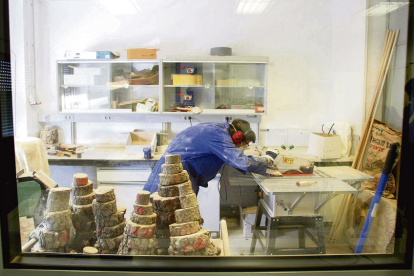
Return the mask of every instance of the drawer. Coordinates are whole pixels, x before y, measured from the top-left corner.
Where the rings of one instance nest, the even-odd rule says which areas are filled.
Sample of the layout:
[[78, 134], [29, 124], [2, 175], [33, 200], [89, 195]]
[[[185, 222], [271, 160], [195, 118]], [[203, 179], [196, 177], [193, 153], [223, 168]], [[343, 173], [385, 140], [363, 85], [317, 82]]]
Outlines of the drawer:
[[111, 183], [118, 182], [116, 183], [123, 182], [134, 183], [138, 182], [145, 183], [151, 173], [150, 169], [125, 168], [124, 168], [116, 168], [98, 168], [97, 173], [97, 183]]

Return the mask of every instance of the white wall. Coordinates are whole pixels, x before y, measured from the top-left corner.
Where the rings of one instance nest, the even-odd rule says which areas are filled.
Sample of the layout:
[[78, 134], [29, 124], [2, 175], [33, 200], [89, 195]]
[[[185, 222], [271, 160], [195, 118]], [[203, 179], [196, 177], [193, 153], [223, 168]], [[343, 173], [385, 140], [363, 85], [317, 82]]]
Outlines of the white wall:
[[[390, 65], [386, 82], [384, 86], [383, 95], [379, 104], [375, 118], [385, 123], [390, 127], [397, 131], [402, 131], [402, 118], [404, 99], [404, 86], [406, 82], [405, 76], [407, 55], [407, 38], [408, 16], [408, 5], [397, 10], [383, 15], [368, 18], [368, 27], [367, 46], [369, 50], [367, 54], [367, 70], [366, 93], [366, 113], [368, 113], [372, 100], [375, 88], [385, 36], [388, 29], [395, 31], [400, 27], [400, 33], [394, 53], [394, 57]], [[368, 2], [370, 7], [374, 6], [383, 1], [379, 0], [372, 0]], [[389, 1], [392, 2], [399, 2], [397, 1]]]
[[[233, 55], [269, 56], [270, 60], [268, 74], [268, 114], [263, 116], [260, 128], [286, 131], [286, 127], [304, 130], [319, 129], [322, 124], [332, 120], [350, 121], [358, 125], [363, 101], [361, 86], [363, 65], [359, 60], [354, 62], [350, 61], [355, 53], [363, 60], [364, 35], [365, 27], [363, 20], [354, 20], [353, 13], [362, 1], [355, 0], [343, 2], [330, 0], [278, 0], [266, 13], [259, 15], [243, 15], [235, 13], [237, 1], [202, 0], [196, 1], [148, 0], [138, 1], [142, 11], [135, 15], [115, 16], [96, 1], [35, 0], [35, 30], [37, 89], [41, 105], [29, 108], [34, 111], [51, 113], [58, 112], [58, 104], [56, 78], [56, 60], [64, 58], [65, 51], [112, 50], [120, 52], [124, 59], [126, 55], [125, 48], [152, 45], [159, 46], [158, 58], [164, 58], [169, 55], [208, 55], [211, 47], [228, 46], [233, 48]], [[286, 134], [278, 135], [277, 131], [261, 132], [261, 143], [277, 145], [285, 142]], [[117, 133], [131, 130], [131, 124], [122, 124], [123, 128], [112, 129], [113, 124], [109, 123], [107, 131], [111, 137], [117, 137]], [[61, 141], [68, 141], [70, 126], [66, 123], [55, 124], [61, 131]], [[93, 127], [89, 128], [87, 123], [77, 123], [85, 137], [93, 135]], [[187, 123], [174, 123], [169, 129], [174, 132], [187, 127]], [[352, 105], [344, 107], [343, 100], [352, 101]], [[340, 55], [344, 49], [352, 52], [347, 56]], [[343, 27], [351, 22], [352, 29]], [[298, 138], [306, 145], [306, 138]], [[81, 136], [79, 141], [86, 141]], [[342, 61], [345, 67], [339, 66]], [[38, 130], [42, 127], [37, 123]]]
[[344, 1], [336, 0], [333, 2], [332, 27], [332, 92], [329, 96], [330, 100], [330, 106], [329, 117], [332, 122], [339, 121], [347, 121], [353, 123], [354, 127], [354, 134], [360, 135], [361, 131], [361, 119], [363, 118], [364, 102], [365, 60], [365, 42], [366, 38], [365, 17], [361, 14], [365, 9], [366, 5], [365, 1]]

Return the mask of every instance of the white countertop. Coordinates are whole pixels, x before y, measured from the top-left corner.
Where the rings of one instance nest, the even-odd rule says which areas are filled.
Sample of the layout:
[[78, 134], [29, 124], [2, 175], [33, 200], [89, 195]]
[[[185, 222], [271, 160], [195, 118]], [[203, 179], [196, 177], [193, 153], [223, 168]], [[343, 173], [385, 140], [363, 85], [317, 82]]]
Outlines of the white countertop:
[[[48, 160], [129, 160], [134, 161], [141, 160], [145, 160], [143, 153], [135, 155], [136, 154], [126, 154], [125, 147], [121, 146], [117, 147], [116, 145], [112, 147], [92, 147], [85, 149], [83, 153], [81, 158], [77, 158], [76, 155], [69, 157], [64, 156], [62, 157], [48, 155]], [[152, 154], [152, 160], [159, 160], [162, 156], [164, 152], [156, 152]]]

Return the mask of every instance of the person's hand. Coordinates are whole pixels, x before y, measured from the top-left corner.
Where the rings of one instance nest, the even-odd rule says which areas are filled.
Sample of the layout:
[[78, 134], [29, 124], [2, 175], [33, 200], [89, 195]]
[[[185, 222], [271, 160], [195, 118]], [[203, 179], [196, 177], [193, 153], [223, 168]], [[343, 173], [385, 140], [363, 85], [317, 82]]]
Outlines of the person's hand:
[[271, 156], [267, 155], [265, 156], [268, 160], [268, 166], [266, 167], [270, 167], [273, 166], [274, 162], [274, 160]]
[[271, 158], [276, 159], [276, 158], [279, 154], [279, 151], [276, 149], [268, 148], [266, 151], [266, 156], [270, 156]]

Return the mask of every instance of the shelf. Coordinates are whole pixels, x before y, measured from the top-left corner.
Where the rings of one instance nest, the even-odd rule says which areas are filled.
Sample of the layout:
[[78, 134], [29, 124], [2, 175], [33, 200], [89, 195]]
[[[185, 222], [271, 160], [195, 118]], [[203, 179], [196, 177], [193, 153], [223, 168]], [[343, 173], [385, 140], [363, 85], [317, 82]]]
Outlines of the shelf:
[[60, 85], [61, 88], [80, 88], [89, 87], [100, 88], [105, 87], [105, 89], [108, 85], [107, 84], [99, 85], [89, 84], [91, 85], [71, 85], [67, 84], [69, 85]]
[[[164, 85], [165, 88], [169, 88], [167, 87], [174, 88], [181, 88], [179, 87], [184, 88], [205, 88], [205, 85]], [[211, 85], [210, 88], [212, 87]]]
[[[247, 86], [221, 86], [223, 85], [219, 86], [217, 85], [214, 87], [219, 88], [250, 88]], [[254, 86], [251, 88], [264, 88], [264, 86]]]

